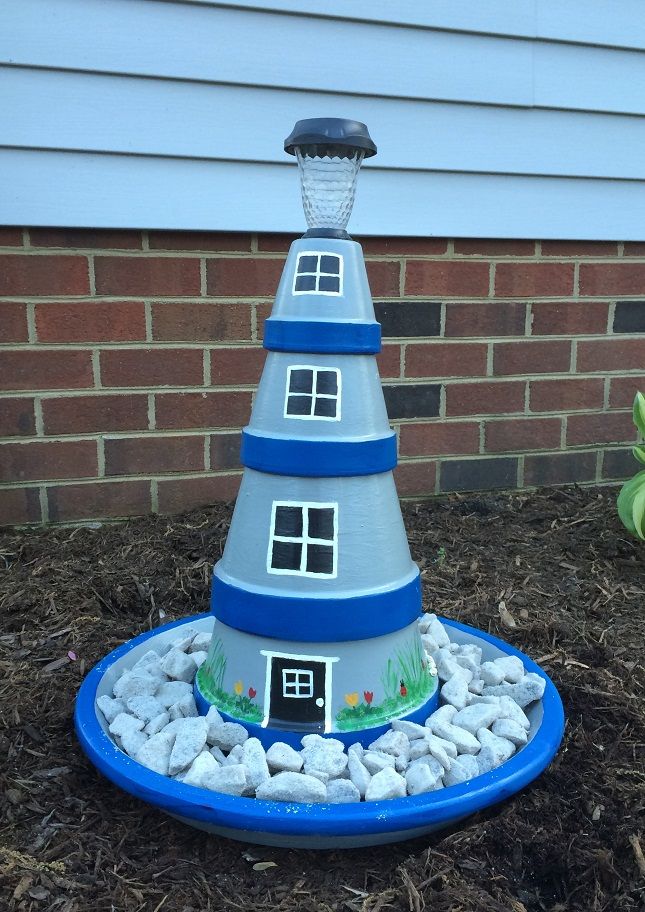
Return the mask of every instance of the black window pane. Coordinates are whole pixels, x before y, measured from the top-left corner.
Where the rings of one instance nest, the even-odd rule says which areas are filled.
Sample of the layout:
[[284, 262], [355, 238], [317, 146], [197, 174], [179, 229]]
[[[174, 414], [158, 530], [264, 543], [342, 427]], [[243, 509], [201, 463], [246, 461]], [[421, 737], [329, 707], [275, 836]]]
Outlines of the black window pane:
[[302, 536], [302, 508], [296, 507], [278, 506], [276, 509], [274, 534], [279, 536], [294, 537], [298, 537]]
[[305, 275], [303, 276], [299, 276], [296, 278], [295, 291], [315, 291], [315, 283], [316, 277], [312, 275]]
[[319, 281], [319, 291], [332, 292], [338, 293], [340, 287], [339, 278], [336, 276], [329, 276], [321, 275]]
[[317, 393], [321, 394], [331, 394], [335, 395], [337, 392], [337, 375], [335, 371], [319, 371], [317, 375], [316, 388]]
[[331, 546], [310, 544], [307, 550], [307, 563], [306, 568], [309, 573], [321, 573], [329, 574], [333, 573], [333, 549]]
[[302, 544], [298, 543], [278, 541], [274, 541], [273, 545], [271, 567], [274, 569], [284, 569], [299, 570], [302, 550]]
[[313, 272], [317, 272], [317, 256], [302, 256], [298, 262], [298, 273]]
[[312, 393], [313, 375], [313, 370], [292, 370], [290, 376], [289, 393]]
[[320, 272], [325, 273], [330, 273], [334, 275], [339, 275], [339, 259], [335, 256], [321, 256], [321, 261]]
[[337, 399], [317, 398], [314, 409], [314, 414], [319, 417], [336, 417]]
[[311, 396], [303, 395], [291, 395], [288, 397], [287, 408], [287, 415], [296, 416], [311, 415]]
[[334, 510], [329, 508], [309, 508], [309, 527], [308, 534], [310, 538], [324, 539], [333, 540], [333, 524]]

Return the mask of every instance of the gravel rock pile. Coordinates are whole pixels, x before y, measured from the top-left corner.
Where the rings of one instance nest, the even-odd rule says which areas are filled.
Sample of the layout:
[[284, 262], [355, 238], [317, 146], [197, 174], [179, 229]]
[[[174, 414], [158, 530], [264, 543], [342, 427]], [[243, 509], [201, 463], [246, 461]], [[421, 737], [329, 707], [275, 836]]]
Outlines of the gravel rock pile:
[[526, 673], [520, 658], [510, 656], [484, 662], [479, 646], [452, 644], [444, 625], [431, 613], [419, 619], [423, 646], [440, 679], [442, 705], [421, 724], [395, 720], [388, 731], [365, 748], [358, 742], [345, 749], [343, 742], [315, 734], [304, 735], [300, 752], [286, 743], [276, 742], [268, 750], [240, 724], [225, 721], [213, 706], [206, 716], [199, 716], [193, 695], [195, 672], [206, 658], [210, 635], [187, 628], [161, 656], [151, 649], [115, 682], [112, 697], [103, 695], [96, 701], [116, 745], [144, 767], [188, 785], [230, 795], [291, 802], [344, 803], [390, 799], [429, 792], [470, 780], [499, 766], [527, 743], [530, 723], [523, 709], [543, 695], [545, 682], [538, 674]]

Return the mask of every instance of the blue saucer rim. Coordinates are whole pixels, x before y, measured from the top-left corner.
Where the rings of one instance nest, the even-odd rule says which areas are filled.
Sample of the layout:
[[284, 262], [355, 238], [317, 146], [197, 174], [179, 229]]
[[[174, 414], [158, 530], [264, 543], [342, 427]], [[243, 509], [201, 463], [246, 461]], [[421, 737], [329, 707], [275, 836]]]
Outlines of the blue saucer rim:
[[545, 769], [556, 753], [564, 733], [564, 711], [558, 691], [549, 677], [535, 662], [512, 646], [489, 634], [458, 622], [442, 618], [442, 623], [490, 643], [509, 655], [519, 656], [528, 672], [538, 673], [545, 681], [542, 722], [533, 739], [500, 767], [462, 784], [420, 795], [381, 801], [349, 804], [314, 804], [277, 802], [229, 796], [186, 785], [145, 768], [119, 750], [102, 728], [95, 710], [96, 693], [102, 677], [111, 666], [131, 650], [160, 633], [207, 618], [211, 613], [204, 613], [167, 624], [137, 636], [108, 654], [88, 673], [77, 695], [74, 716], [75, 729], [84, 752], [101, 773], [126, 792], [171, 814], [203, 824], [230, 828], [240, 832], [263, 832], [293, 836], [347, 836], [419, 829], [425, 825], [434, 827], [463, 818], [507, 798], [527, 785]]

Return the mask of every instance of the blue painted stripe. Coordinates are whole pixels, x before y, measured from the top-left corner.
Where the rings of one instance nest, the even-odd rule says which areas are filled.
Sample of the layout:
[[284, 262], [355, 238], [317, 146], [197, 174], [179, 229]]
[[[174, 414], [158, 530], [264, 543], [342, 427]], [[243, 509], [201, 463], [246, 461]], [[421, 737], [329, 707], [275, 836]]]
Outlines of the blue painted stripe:
[[279, 639], [295, 640], [305, 642], [339, 642], [366, 639], [390, 633], [408, 625], [418, 616], [421, 605], [421, 585], [418, 571], [411, 581], [404, 585], [387, 591], [367, 595], [341, 598], [321, 598], [274, 595], [250, 591], [226, 582], [218, 576], [216, 566], [212, 582], [211, 608], [213, 613], [222, 623], [248, 633]]
[[397, 465], [396, 437], [394, 433], [376, 439], [353, 441], [337, 440], [287, 439], [258, 434], [246, 429], [242, 433], [241, 460], [244, 466], [263, 472], [281, 475], [304, 477], [339, 477], [377, 474], [392, 470]]
[[375, 354], [381, 351], [381, 328], [379, 323], [364, 323], [317, 321], [303, 321], [269, 318], [265, 323], [263, 348], [274, 351], [344, 354]]

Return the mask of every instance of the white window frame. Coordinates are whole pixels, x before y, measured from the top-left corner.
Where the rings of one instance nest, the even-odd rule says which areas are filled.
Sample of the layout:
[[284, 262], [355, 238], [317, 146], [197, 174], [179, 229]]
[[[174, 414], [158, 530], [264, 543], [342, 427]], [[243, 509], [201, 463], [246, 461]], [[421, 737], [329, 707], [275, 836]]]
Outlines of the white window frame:
[[[344, 259], [342, 255], [326, 251], [313, 251], [303, 251], [298, 254], [296, 264], [292, 288], [292, 293], [294, 296], [305, 295], [318, 295], [339, 297], [343, 295]], [[321, 276], [333, 276], [339, 279], [339, 291], [327, 291], [318, 289]], [[321, 258], [324, 256], [331, 256], [338, 260], [338, 273], [321, 272]], [[315, 284], [315, 288], [311, 290], [296, 290], [296, 283], [299, 276], [312, 275], [316, 277]], [[300, 271], [299, 267], [302, 257], [317, 257], [316, 269], [313, 271]]]
[[[272, 505], [269, 542], [266, 565], [268, 573], [278, 575], [290, 575], [321, 579], [337, 578], [338, 546], [338, 503], [297, 502], [293, 501], [274, 501]], [[274, 541], [292, 542], [302, 545], [300, 565], [299, 569], [271, 567]], [[302, 536], [283, 536], [275, 534], [276, 511], [278, 507], [291, 507], [300, 509], [302, 517]], [[310, 538], [308, 534], [309, 519], [308, 514], [309, 508], [333, 510], [333, 539]], [[331, 546], [333, 565], [331, 573], [319, 573], [306, 570], [308, 549], [309, 544], [315, 544]]]
[[[341, 421], [341, 407], [342, 377], [341, 370], [337, 368], [309, 365], [292, 365], [288, 367], [283, 415], [285, 419], [291, 419], [325, 421]], [[312, 393], [307, 393], [290, 392], [291, 373], [298, 370], [307, 370], [312, 371]], [[317, 377], [319, 372], [332, 372], [336, 373], [337, 389], [336, 394], [316, 393]], [[309, 397], [311, 402], [309, 415], [292, 414], [288, 412], [288, 404], [290, 396]], [[336, 416], [321, 416], [314, 414], [317, 399], [336, 399]]]
[[[282, 671], [282, 684], [283, 682], [282, 695], [284, 699], [309, 699], [313, 698], [314, 692], [313, 671], [299, 668], [284, 668]], [[287, 687], [295, 688], [295, 692], [291, 693], [287, 693]], [[287, 675], [295, 676], [293, 681], [287, 681]]]

